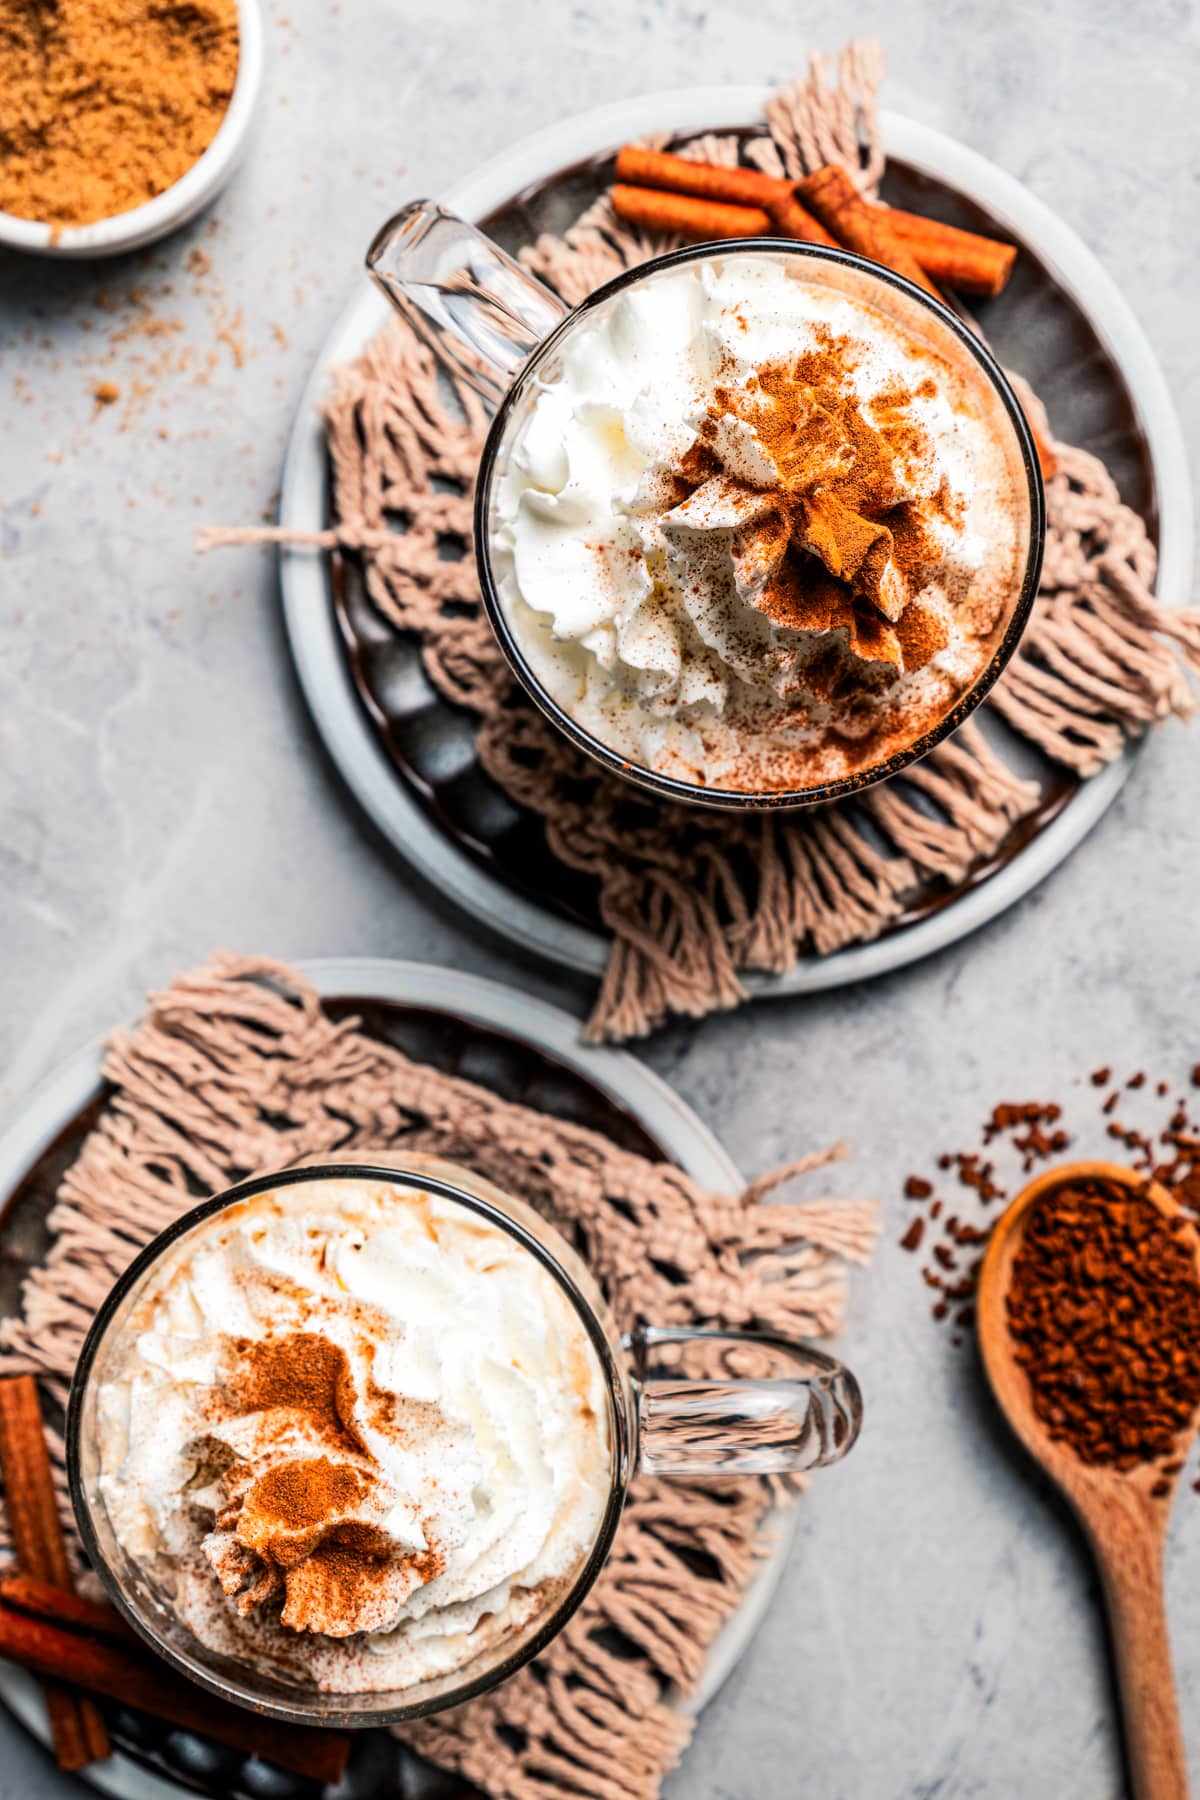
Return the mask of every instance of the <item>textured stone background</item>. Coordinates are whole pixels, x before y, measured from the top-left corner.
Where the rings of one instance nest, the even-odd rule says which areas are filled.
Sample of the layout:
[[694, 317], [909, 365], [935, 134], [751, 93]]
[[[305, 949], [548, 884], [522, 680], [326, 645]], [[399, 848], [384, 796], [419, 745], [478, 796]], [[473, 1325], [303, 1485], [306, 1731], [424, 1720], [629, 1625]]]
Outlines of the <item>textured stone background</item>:
[[[658, 86], [785, 77], [855, 24], [882, 33], [891, 59], [886, 103], [961, 137], [1029, 183], [1106, 262], [1146, 324], [1197, 451], [1197, 13], [1182, 0], [1053, 0], [999, 7], [976, 0], [865, 0], [858, 10], [778, 0], [746, 4], [476, 5], [467, 0], [270, 0], [268, 78], [254, 153], [212, 215], [137, 266], [0, 261], [0, 933], [4, 948], [0, 1102], [6, 1110], [67, 1051], [137, 1007], [141, 994], [220, 944], [294, 957], [358, 952], [445, 962], [515, 982], [581, 1011], [584, 1001], [432, 904], [354, 814], [315, 745], [284, 654], [271, 555], [252, 550], [201, 561], [190, 547], [197, 523], [254, 520], [272, 505], [285, 435], [306, 373], [352, 282], [371, 230], [399, 199], [440, 188], [522, 134], [593, 104]], [[901, 1178], [943, 1147], [969, 1146], [995, 1099], [1058, 1096], [1090, 1119], [1094, 1098], [1072, 1079], [1102, 1060], [1181, 1076], [1200, 1055], [1200, 986], [1194, 923], [1200, 862], [1195, 735], [1171, 726], [1150, 743], [1120, 801], [1068, 865], [999, 923], [921, 966], [853, 992], [751, 1010], [666, 1034], [645, 1055], [715, 1126], [750, 1173], [838, 1134], [856, 1147], [837, 1183], [887, 1200], [887, 1227], [874, 1268], [858, 1280], [845, 1345], [867, 1388], [869, 1427], [849, 1464], [815, 1481], [785, 1584], [751, 1654], [706, 1715], [671, 1800], [896, 1800], [918, 1796], [1109, 1800], [1124, 1791], [1095, 1585], [1075, 1535], [1017, 1461], [985, 1402], [971, 1358], [935, 1331], [913, 1261], [898, 1250]], [[1200, 1593], [1188, 1565], [1200, 1550], [1200, 1498], [1182, 1492], [1168, 1553], [1171, 1619], [1193, 1764], [1200, 1771]], [[0, 1797], [78, 1793], [1, 1719]], [[111, 379], [123, 394], [100, 408], [92, 385]]]

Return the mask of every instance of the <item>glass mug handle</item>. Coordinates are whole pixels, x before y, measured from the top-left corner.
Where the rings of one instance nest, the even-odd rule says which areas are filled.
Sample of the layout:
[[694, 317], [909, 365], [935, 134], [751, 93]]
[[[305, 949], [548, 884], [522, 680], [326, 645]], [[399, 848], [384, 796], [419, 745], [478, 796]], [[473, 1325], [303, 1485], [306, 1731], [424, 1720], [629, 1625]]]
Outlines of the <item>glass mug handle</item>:
[[[623, 1341], [633, 1361], [639, 1437], [638, 1471], [658, 1475], [760, 1475], [803, 1471], [837, 1462], [854, 1446], [862, 1421], [862, 1399], [856, 1379], [838, 1360], [813, 1346], [764, 1333], [640, 1326]], [[683, 1345], [698, 1341], [769, 1349], [789, 1367], [785, 1375], [763, 1379], [730, 1377], [698, 1380], [647, 1374], [653, 1349], [666, 1345]]]
[[366, 253], [368, 273], [422, 341], [459, 377], [494, 407], [526, 360], [571, 309], [476, 228], [430, 200], [417, 200], [405, 207], [379, 230]]

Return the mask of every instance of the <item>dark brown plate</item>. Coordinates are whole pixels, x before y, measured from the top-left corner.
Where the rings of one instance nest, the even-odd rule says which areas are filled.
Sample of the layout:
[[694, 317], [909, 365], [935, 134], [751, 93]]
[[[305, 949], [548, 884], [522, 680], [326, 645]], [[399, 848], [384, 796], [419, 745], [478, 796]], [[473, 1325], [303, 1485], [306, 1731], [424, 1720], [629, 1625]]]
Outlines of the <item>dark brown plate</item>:
[[[408, 795], [444, 836], [508, 890], [566, 920], [602, 935], [595, 881], [564, 866], [550, 853], [540, 818], [515, 806], [482, 769], [474, 755], [474, 718], [439, 694], [425, 673], [416, 636], [400, 632], [372, 606], [354, 560], [334, 558], [330, 589], [343, 655], [365, 716]], [[1152, 456], [1123, 374], [1083, 312], [1034, 252], [1023, 244], [1013, 277], [1000, 298], [976, 303], [976, 314], [1001, 362], [1026, 376], [1048, 407], [1056, 434], [1103, 457], [1125, 500], [1142, 512], [1157, 539], [1157, 497]], [[984, 708], [988, 738], [1012, 766], [1041, 785], [1041, 805], [1014, 828], [995, 855], [955, 883], [930, 879], [913, 888], [885, 936], [903, 933], [977, 889], [1020, 855], [1070, 803], [1082, 786], [1078, 779], [1033, 751]], [[543, 231], [563, 231], [612, 179], [612, 158], [605, 155], [565, 169], [518, 194], [482, 221], [483, 228], [511, 252]], [[883, 187], [884, 198], [898, 205], [993, 235], [1010, 236], [979, 203], [945, 182], [892, 160]], [[468, 544], [447, 544], [446, 555], [469, 555]]]
[[[448, 1011], [353, 996], [323, 1000], [324, 1008], [334, 1019], [357, 1014], [368, 1034], [439, 1070], [476, 1082], [504, 1098], [603, 1133], [621, 1146], [654, 1161], [668, 1160], [668, 1152], [634, 1113], [577, 1070], [534, 1043]], [[283, 1772], [196, 1735], [104, 1703], [114, 1743], [128, 1758], [184, 1790], [222, 1800], [330, 1800], [335, 1791]], [[23, 1274], [43, 1257], [51, 1241], [46, 1221], [60, 1182], [102, 1110], [109, 1094], [98, 1086], [0, 1204], [0, 1312], [14, 1311]], [[416, 1757], [385, 1730], [358, 1733], [348, 1771], [336, 1790], [337, 1800], [483, 1800], [477, 1789]]]

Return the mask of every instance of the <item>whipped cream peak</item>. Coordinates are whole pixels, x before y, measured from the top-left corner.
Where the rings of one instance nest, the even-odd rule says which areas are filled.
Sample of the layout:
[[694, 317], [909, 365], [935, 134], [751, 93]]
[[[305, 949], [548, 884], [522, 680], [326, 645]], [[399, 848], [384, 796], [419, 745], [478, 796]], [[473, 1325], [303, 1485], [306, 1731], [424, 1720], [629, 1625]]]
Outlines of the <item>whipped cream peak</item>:
[[875, 749], [881, 760], [944, 713], [991, 659], [1008, 601], [1018, 593], [1023, 548], [1019, 448], [992, 384], [944, 326], [926, 325], [917, 304], [840, 265], [826, 283], [806, 259], [734, 250], [646, 276], [582, 319], [515, 410], [492, 498], [492, 550], [500, 603], [534, 673], [562, 708], [627, 760], [711, 786], [803, 787], [860, 769]]
[[278, 1669], [302, 1664], [335, 1690], [403, 1686], [469, 1661], [485, 1643], [537, 1615], [587, 1558], [607, 1506], [611, 1459], [604, 1375], [585, 1328], [560, 1284], [505, 1231], [459, 1203], [415, 1187], [363, 1178], [328, 1180], [281, 1188], [224, 1210], [188, 1233], [155, 1270], [100, 1388], [101, 1489], [119, 1539], [149, 1570], [204, 1641]]

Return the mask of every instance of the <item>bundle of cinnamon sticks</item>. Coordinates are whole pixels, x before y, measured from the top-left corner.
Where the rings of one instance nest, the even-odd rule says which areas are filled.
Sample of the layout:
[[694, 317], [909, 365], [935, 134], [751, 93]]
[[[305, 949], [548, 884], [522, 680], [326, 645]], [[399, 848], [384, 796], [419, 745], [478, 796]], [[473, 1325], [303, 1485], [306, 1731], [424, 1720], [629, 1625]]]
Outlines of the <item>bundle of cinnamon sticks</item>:
[[665, 152], [627, 146], [617, 155], [612, 201], [618, 217], [643, 229], [668, 231], [698, 240], [776, 235], [820, 245], [848, 248], [888, 267], [940, 298], [939, 286], [967, 294], [994, 297], [1005, 287], [1017, 254], [1015, 246], [914, 214], [864, 200], [845, 168], [830, 163], [797, 183], [750, 168], [697, 162]]
[[[1013, 245], [910, 212], [864, 200], [846, 169], [831, 163], [796, 182], [747, 167], [716, 165], [630, 144], [618, 151], [611, 197], [616, 216], [639, 229], [664, 231], [700, 242], [774, 235], [821, 246], [849, 249], [909, 279], [936, 299], [945, 300], [943, 290], [993, 299], [1004, 290], [1018, 254]], [[1044, 479], [1055, 473], [1055, 455], [1030, 422]]]
[[138, 1638], [113, 1607], [80, 1597], [74, 1591], [34, 1379], [26, 1375], [0, 1379], [0, 1461], [4, 1482], [4, 1500], [19, 1572], [0, 1574], [0, 1655], [42, 1677], [56, 1758], [63, 1769], [79, 1769], [112, 1753], [107, 1730], [94, 1696], [102, 1696], [325, 1784], [337, 1783], [345, 1770], [351, 1743], [348, 1734], [281, 1723], [228, 1704], [173, 1672]]

